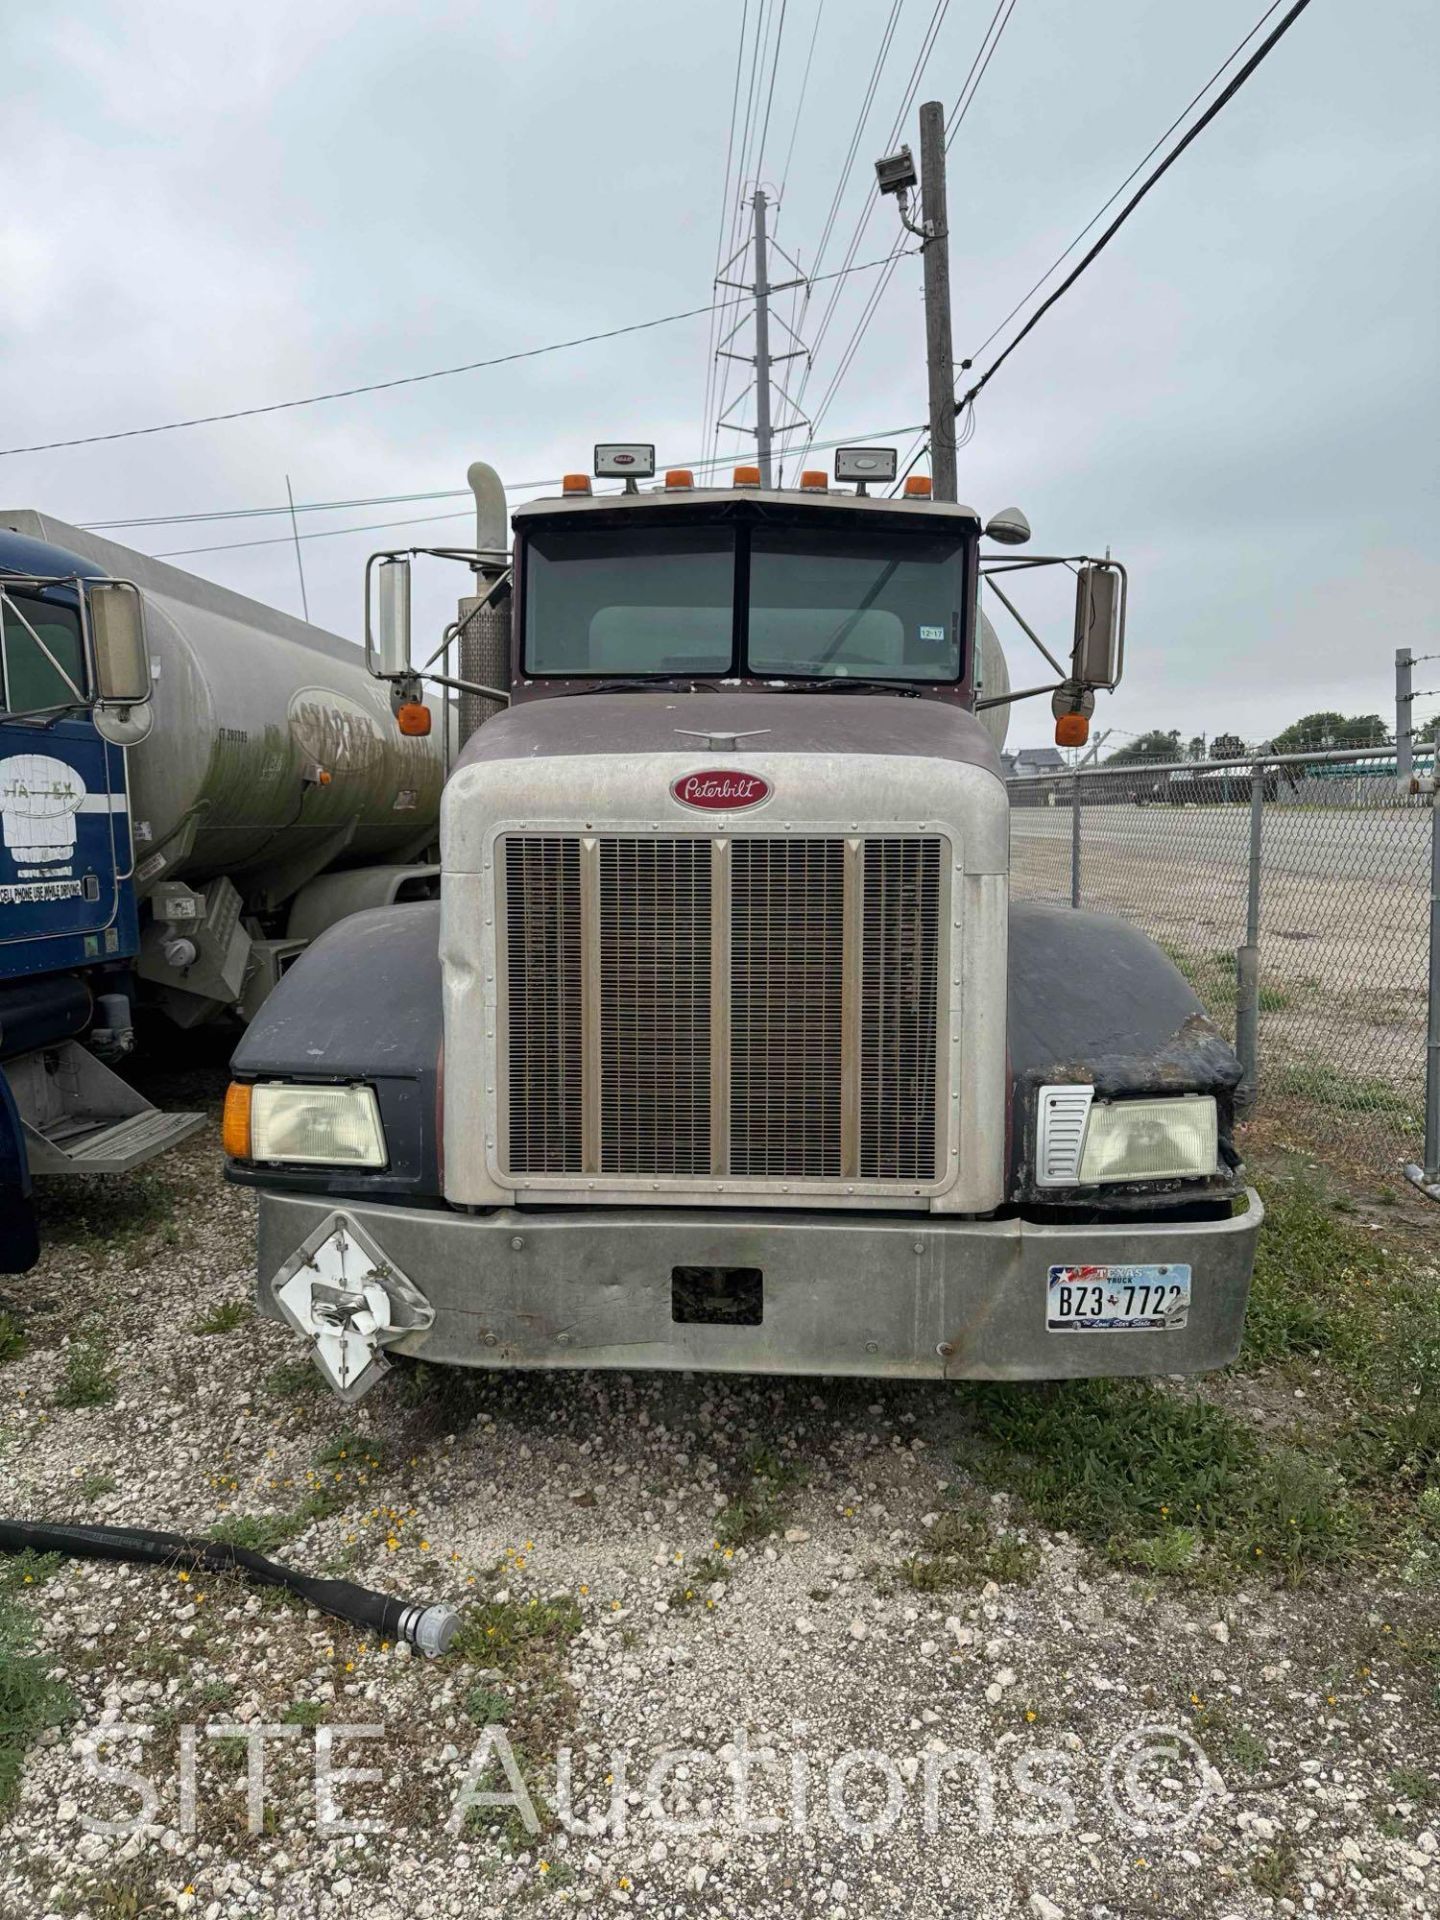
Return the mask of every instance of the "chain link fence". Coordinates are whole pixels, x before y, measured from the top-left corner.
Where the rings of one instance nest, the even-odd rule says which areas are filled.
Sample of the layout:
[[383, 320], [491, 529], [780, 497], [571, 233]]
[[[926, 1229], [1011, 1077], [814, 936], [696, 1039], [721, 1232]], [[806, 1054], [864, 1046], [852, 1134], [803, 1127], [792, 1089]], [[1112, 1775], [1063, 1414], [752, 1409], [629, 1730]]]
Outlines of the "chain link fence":
[[[1415, 1165], [1436, 1182], [1440, 1040], [1440, 812], [1431, 794], [1403, 792], [1393, 748], [1287, 756], [1250, 762], [1111, 766], [1010, 781], [1012, 886], [1016, 895], [1049, 898], [1122, 916], [1145, 928], [1187, 975], [1211, 1015], [1238, 1046], [1258, 1109], [1283, 1117], [1299, 1138], [1377, 1169]], [[1417, 751], [1414, 772], [1433, 785], [1434, 749]]]

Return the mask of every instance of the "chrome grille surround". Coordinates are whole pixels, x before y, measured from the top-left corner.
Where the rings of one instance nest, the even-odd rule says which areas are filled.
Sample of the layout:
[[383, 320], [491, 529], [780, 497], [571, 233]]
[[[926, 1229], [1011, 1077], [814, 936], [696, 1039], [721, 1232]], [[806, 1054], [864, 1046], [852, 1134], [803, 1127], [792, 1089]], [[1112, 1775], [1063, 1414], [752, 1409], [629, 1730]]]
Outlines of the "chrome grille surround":
[[874, 836], [829, 831], [792, 834], [533, 833], [511, 828], [496, 841], [501, 1081], [505, 1091], [496, 1146], [497, 1178], [509, 1186], [626, 1197], [640, 1191], [783, 1195], [926, 1196], [946, 1184], [951, 1003], [942, 992], [949, 914], [949, 842], [935, 831]]

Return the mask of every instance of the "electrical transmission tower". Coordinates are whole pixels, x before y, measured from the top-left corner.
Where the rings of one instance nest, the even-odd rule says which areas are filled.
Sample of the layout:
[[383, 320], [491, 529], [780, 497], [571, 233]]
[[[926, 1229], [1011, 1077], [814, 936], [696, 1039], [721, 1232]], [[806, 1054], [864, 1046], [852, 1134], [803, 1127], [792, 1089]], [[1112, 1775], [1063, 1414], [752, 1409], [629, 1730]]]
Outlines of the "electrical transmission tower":
[[[717, 347], [717, 357], [740, 361], [754, 368], [754, 379], [720, 413], [715, 426], [755, 439], [762, 487], [772, 486], [772, 442], [775, 431], [774, 401], [777, 396], [788, 416], [777, 429], [782, 432], [809, 423], [773, 371], [779, 363], [798, 358], [808, 360], [808, 352], [783, 317], [770, 311], [771, 296], [807, 284], [798, 264], [767, 234], [766, 217], [769, 204], [765, 191], [757, 187], [751, 202], [753, 218], [751, 234], [723, 268], [716, 283], [753, 296], [753, 314], [743, 313]], [[769, 252], [771, 248], [795, 270], [796, 278], [777, 283], [769, 282]], [[794, 344], [782, 353], [771, 352], [770, 327], [773, 318]], [[753, 427], [731, 420], [729, 416], [742, 406], [753, 390], [755, 400]], [[753, 325], [753, 355], [733, 350], [731, 344], [747, 325]], [[742, 281], [726, 277], [749, 254], [754, 278]]]

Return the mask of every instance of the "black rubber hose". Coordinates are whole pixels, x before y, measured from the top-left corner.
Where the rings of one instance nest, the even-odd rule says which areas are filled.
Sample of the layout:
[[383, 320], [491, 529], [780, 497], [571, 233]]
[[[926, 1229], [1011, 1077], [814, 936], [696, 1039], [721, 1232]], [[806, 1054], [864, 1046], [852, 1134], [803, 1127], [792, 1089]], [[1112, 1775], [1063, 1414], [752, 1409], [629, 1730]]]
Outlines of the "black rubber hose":
[[347, 1581], [319, 1579], [296, 1572], [254, 1551], [227, 1543], [192, 1538], [154, 1530], [0, 1519], [0, 1552], [58, 1553], [68, 1557], [202, 1569], [217, 1573], [240, 1571], [260, 1584], [287, 1589], [325, 1613], [372, 1630], [386, 1638], [405, 1640], [432, 1656], [447, 1652], [459, 1623], [458, 1612], [446, 1606], [401, 1601]]

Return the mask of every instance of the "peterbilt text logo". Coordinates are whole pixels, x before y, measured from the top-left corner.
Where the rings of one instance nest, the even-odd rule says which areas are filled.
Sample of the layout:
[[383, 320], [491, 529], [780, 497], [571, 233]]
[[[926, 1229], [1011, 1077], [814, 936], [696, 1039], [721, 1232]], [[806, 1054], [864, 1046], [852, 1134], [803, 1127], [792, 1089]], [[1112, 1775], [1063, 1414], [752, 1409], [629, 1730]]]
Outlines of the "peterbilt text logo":
[[671, 784], [672, 797], [681, 804], [700, 809], [726, 811], [754, 806], [769, 798], [771, 791], [770, 783], [759, 776], [731, 770], [709, 769], [683, 776]]

